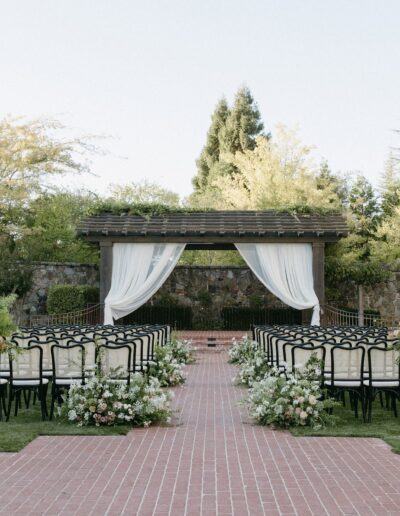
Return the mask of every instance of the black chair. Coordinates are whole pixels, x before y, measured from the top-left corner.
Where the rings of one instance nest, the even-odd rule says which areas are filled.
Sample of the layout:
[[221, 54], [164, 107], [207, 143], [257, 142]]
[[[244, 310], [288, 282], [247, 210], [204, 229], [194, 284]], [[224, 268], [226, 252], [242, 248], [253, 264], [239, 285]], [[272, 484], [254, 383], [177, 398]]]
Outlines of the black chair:
[[56, 399], [60, 407], [62, 403], [62, 393], [70, 388], [73, 382], [85, 383], [85, 373], [84, 369], [85, 349], [83, 345], [79, 343], [65, 346], [64, 345], [54, 344], [51, 347], [51, 353], [53, 369], [52, 396], [51, 402], [50, 421], [53, 417], [55, 403]]
[[15, 410], [14, 415], [17, 416], [19, 407], [21, 403], [21, 393], [32, 392], [37, 395], [40, 401], [42, 418], [44, 421], [47, 417], [46, 397], [48, 384], [48, 379], [43, 377], [43, 352], [41, 347], [34, 345], [23, 349], [17, 353], [9, 354], [10, 371], [9, 384], [9, 396], [7, 414], [7, 421], [9, 420], [12, 402], [15, 398]]

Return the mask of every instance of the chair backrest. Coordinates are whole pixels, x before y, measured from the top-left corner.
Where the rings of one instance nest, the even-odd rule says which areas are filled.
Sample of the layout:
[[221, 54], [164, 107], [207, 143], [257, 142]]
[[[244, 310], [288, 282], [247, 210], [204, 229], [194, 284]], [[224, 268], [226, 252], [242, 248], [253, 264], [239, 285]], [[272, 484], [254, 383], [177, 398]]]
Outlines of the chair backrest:
[[304, 346], [293, 346], [291, 349], [291, 364], [292, 368], [295, 368], [301, 372], [304, 371], [306, 365], [313, 355], [321, 362], [322, 372], [325, 364], [326, 350], [324, 346], [302, 345]]
[[51, 342], [55, 342], [54, 341], [46, 341], [46, 342], [30, 340], [28, 343], [28, 347], [37, 346], [41, 348], [42, 350], [42, 364], [43, 370], [47, 370], [47, 371], [52, 369], [51, 346]]
[[38, 342], [38, 338], [37, 336], [27, 335], [20, 335], [17, 334], [13, 335], [11, 339], [10, 339], [12, 343], [16, 344], [17, 346], [24, 347], [28, 347], [29, 342], [33, 341]]
[[84, 363], [85, 353], [84, 346], [78, 343], [65, 346], [64, 345], [54, 344], [51, 347], [51, 351], [53, 367], [53, 373], [54, 379], [84, 379]]
[[333, 346], [331, 349], [331, 370], [332, 372], [331, 377], [332, 381], [337, 380], [358, 380], [362, 381], [363, 379], [365, 352], [365, 348], [362, 346], [351, 347], [341, 346]]
[[400, 355], [399, 351], [390, 347], [376, 346], [370, 346], [367, 351], [368, 355], [368, 377], [370, 381], [379, 381], [383, 382], [388, 381], [400, 381]]
[[42, 381], [42, 360], [43, 352], [41, 347], [34, 344], [33, 346], [22, 348], [20, 352], [16, 352], [9, 355], [10, 373], [10, 378], [11, 382], [14, 380], [37, 380]]
[[104, 344], [97, 347], [97, 362], [103, 373], [109, 375], [113, 378], [129, 379], [130, 375], [131, 361], [131, 349], [130, 345]]
[[[70, 337], [67, 341], [66, 346], [72, 346], [78, 344], [84, 345], [85, 363], [85, 369], [91, 369], [95, 368], [96, 362], [96, 345], [94, 340], [89, 338], [83, 337], [78, 340]], [[76, 335], [73, 336], [76, 337]]]

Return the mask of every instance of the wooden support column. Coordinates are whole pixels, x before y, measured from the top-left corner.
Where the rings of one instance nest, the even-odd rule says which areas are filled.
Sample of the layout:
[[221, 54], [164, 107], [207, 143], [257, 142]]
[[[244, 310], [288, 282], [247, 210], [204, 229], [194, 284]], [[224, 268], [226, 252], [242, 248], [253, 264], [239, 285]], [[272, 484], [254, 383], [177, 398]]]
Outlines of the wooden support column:
[[[313, 278], [314, 290], [319, 300], [321, 307], [324, 305], [325, 301], [324, 273], [325, 246], [325, 242], [313, 242], [312, 245], [313, 273]], [[309, 325], [311, 322], [312, 313], [312, 309], [302, 310], [302, 325]], [[323, 321], [323, 317], [321, 314], [321, 324]]]
[[113, 242], [107, 241], [100, 241], [100, 303], [103, 304], [106, 297], [110, 289], [111, 285], [112, 268], [113, 248]]
[[[324, 268], [325, 256], [325, 242], [315, 242], [312, 244], [313, 256], [313, 270], [314, 290], [320, 302], [321, 308], [323, 308], [325, 301], [325, 272]], [[321, 322], [323, 322], [323, 317], [321, 314]]]

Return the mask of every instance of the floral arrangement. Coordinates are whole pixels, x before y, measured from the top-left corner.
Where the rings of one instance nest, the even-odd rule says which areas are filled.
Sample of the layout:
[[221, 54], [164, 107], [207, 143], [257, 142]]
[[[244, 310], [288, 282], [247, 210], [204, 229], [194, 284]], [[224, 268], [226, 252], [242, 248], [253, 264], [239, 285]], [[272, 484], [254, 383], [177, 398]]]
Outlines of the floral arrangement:
[[291, 372], [284, 373], [274, 366], [260, 381], [255, 382], [250, 390], [246, 402], [248, 406], [250, 415], [257, 423], [279, 427], [300, 426], [309, 426], [317, 430], [334, 422], [334, 417], [327, 412], [337, 403], [333, 400], [326, 397], [321, 387], [319, 361], [313, 356], [303, 369], [298, 368]]
[[162, 387], [178, 385], [184, 383], [186, 379], [183, 372], [184, 364], [179, 361], [174, 354], [177, 349], [170, 345], [166, 345], [164, 346], [156, 346], [154, 353], [154, 360], [151, 364], [148, 371], [149, 376], [156, 378]]
[[179, 340], [175, 338], [172, 338], [171, 342], [166, 345], [171, 353], [173, 358], [176, 359], [179, 364], [191, 364], [195, 362], [195, 353], [196, 349], [192, 345], [192, 340]]
[[267, 363], [265, 353], [260, 348], [256, 342], [252, 341], [245, 335], [239, 342], [233, 339], [233, 345], [228, 351], [230, 362], [238, 365], [238, 373], [235, 379], [237, 383], [249, 386], [252, 386], [254, 382], [261, 380], [270, 369], [270, 365]]
[[253, 357], [255, 352], [259, 349], [258, 344], [254, 341], [250, 340], [247, 335], [244, 335], [241, 340], [238, 341], [234, 338], [232, 338], [232, 345], [228, 351], [229, 359], [229, 363], [240, 364], [247, 361]]
[[99, 370], [92, 370], [86, 383], [82, 384], [78, 382], [72, 383], [68, 394], [65, 398], [62, 410], [66, 415], [69, 421], [80, 426], [94, 425], [99, 426], [105, 425], [130, 424], [134, 426], [148, 426], [155, 422], [169, 422], [171, 415], [169, 403], [172, 395], [160, 386], [160, 382], [155, 378], [146, 379], [143, 375], [138, 373], [132, 376], [130, 385], [123, 383], [117, 383], [107, 376], [102, 374]]

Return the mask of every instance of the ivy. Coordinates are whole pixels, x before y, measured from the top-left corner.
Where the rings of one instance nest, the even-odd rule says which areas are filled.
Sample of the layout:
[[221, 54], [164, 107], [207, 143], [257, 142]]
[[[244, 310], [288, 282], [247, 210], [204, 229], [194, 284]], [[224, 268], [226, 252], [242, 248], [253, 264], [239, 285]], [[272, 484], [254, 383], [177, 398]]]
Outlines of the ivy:
[[[202, 213], [213, 212], [220, 211], [210, 208], [193, 208], [185, 206], [174, 206], [158, 203], [132, 203], [111, 199], [102, 199], [95, 202], [89, 211], [89, 215], [111, 214], [120, 216], [131, 215], [141, 216], [146, 219], [156, 216], [171, 214], [179, 214]], [[281, 207], [270, 210], [259, 210], [262, 211], [273, 211], [279, 213], [288, 213], [293, 216], [300, 215], [327, 214], [338, 214], [338, 209], [322, 208], [313, 206], [301, 205], [300, 204], [287, 207]]]

